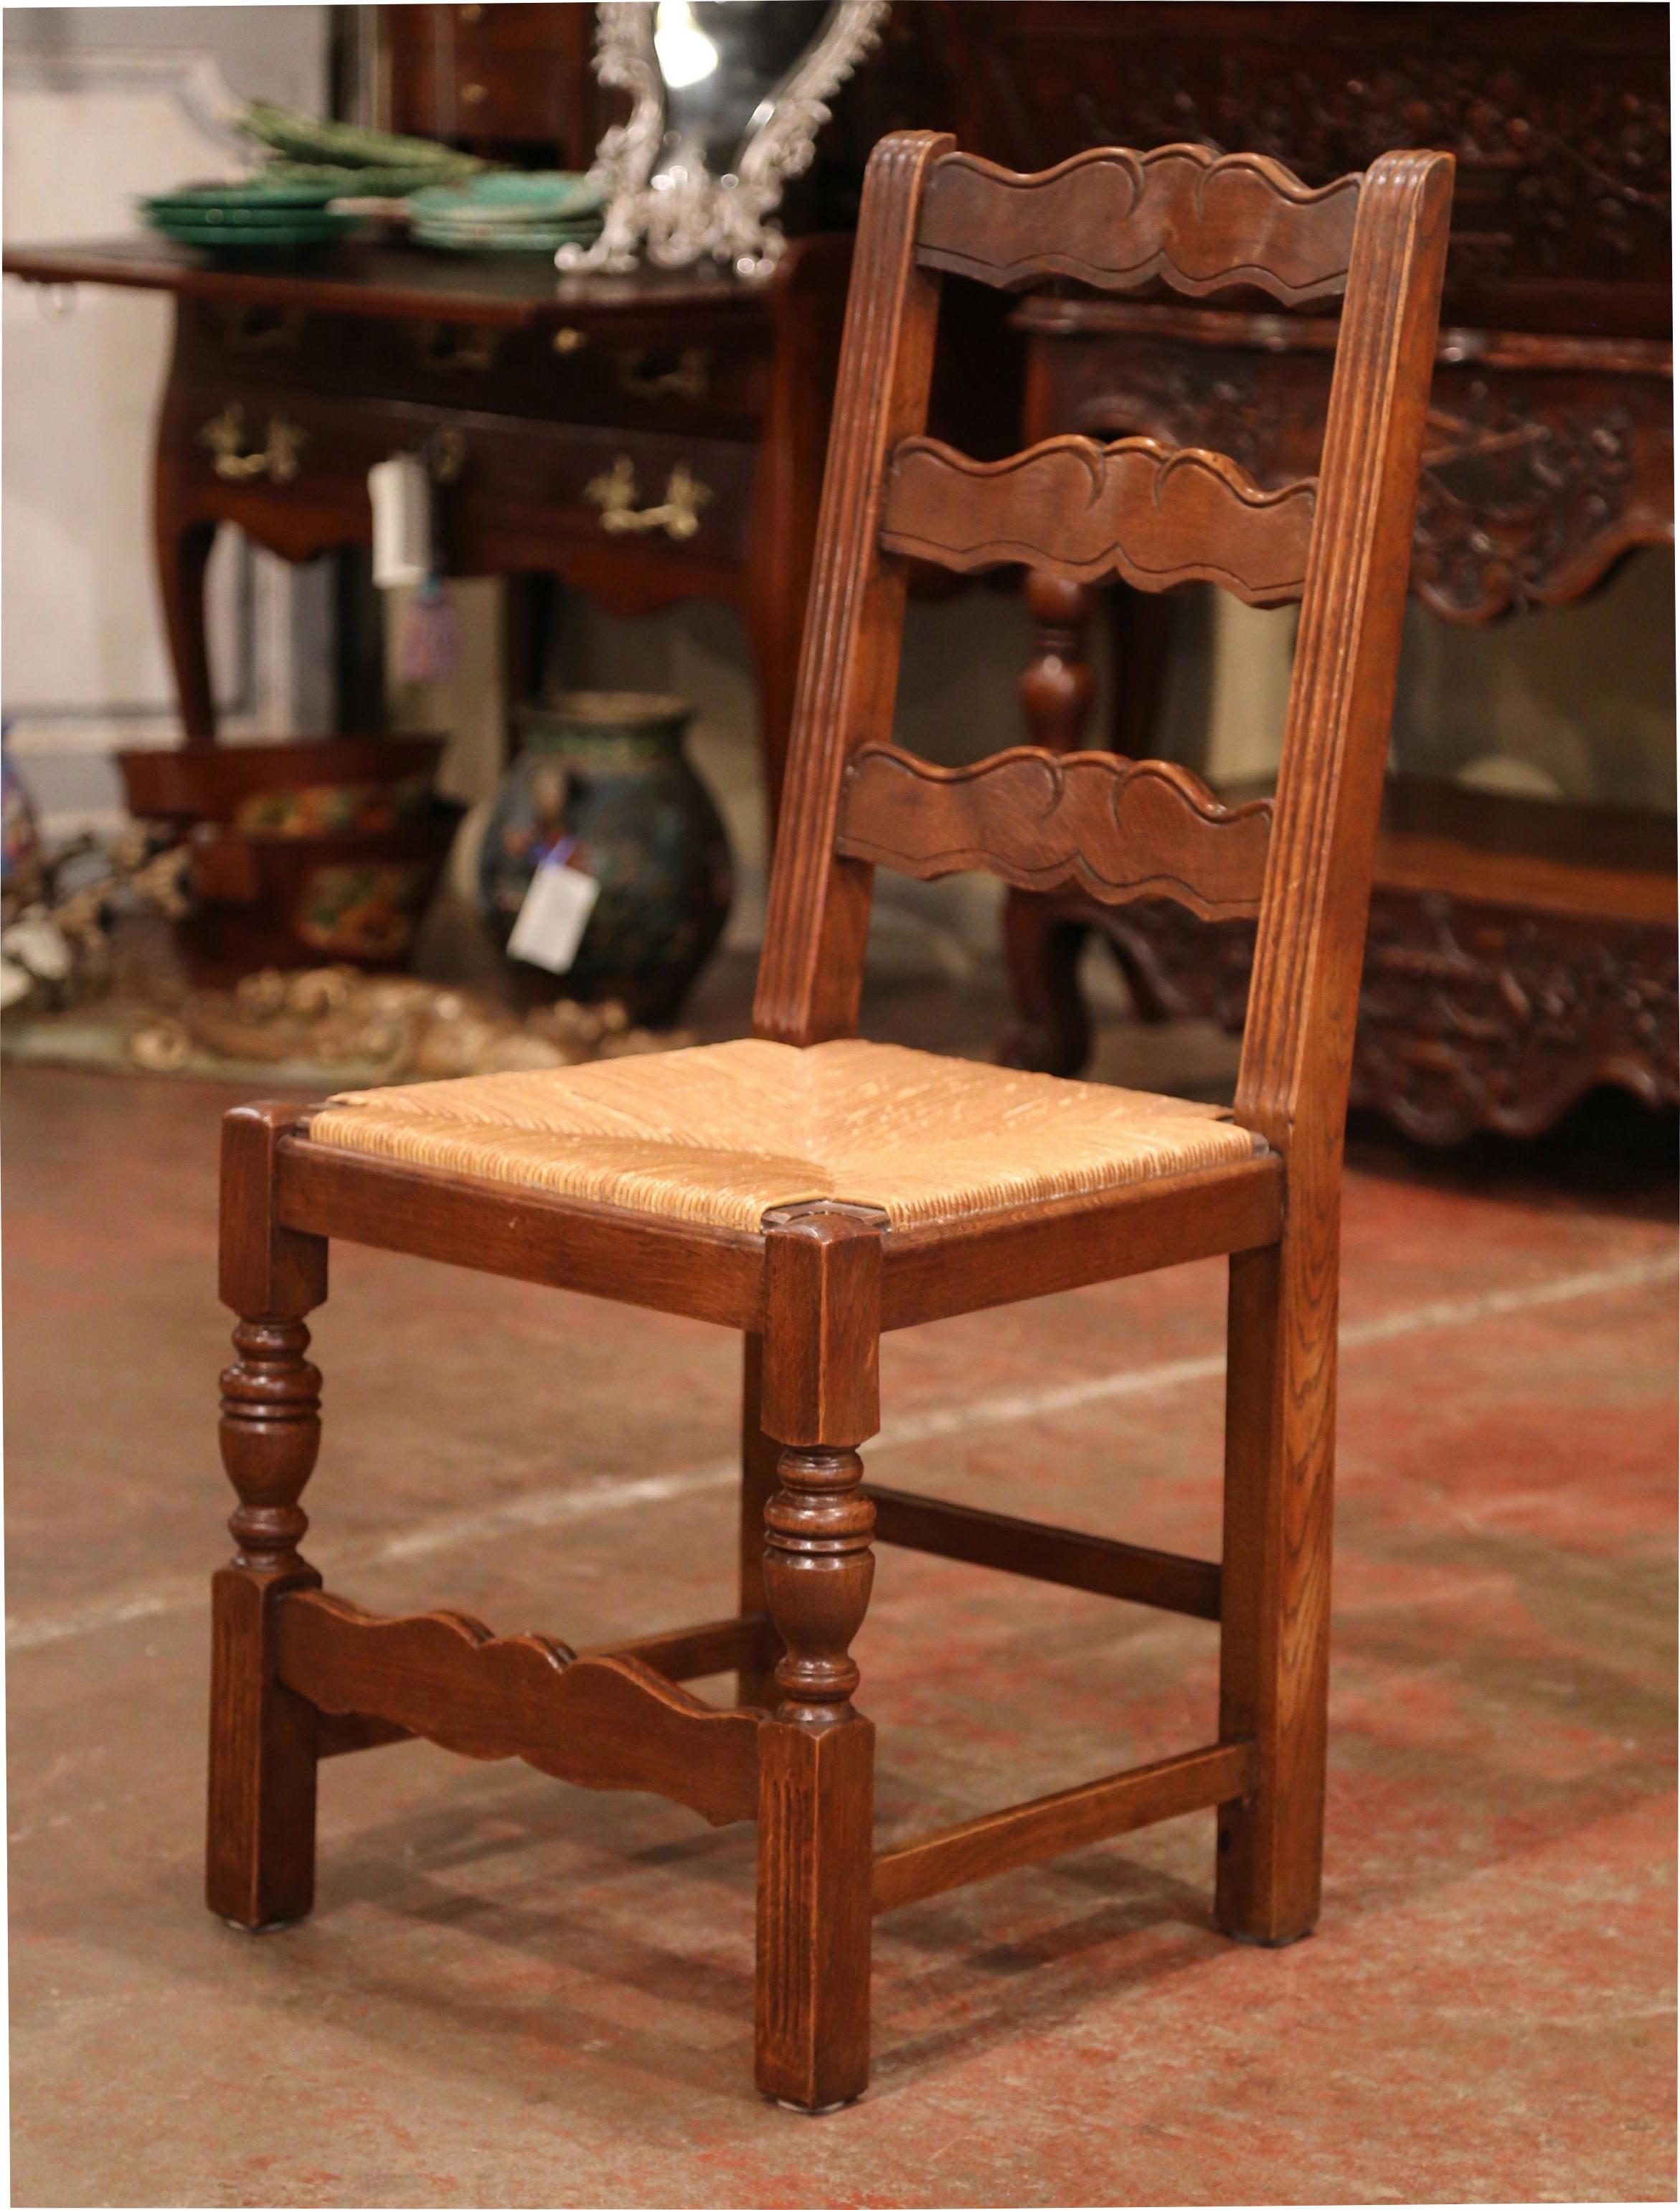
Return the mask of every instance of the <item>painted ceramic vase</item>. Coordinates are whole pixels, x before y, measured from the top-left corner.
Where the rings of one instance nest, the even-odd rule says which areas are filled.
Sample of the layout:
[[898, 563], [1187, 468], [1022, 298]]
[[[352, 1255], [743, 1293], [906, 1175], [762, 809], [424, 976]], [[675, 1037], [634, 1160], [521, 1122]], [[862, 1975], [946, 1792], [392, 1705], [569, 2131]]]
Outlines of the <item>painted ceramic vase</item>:
[[679, 699], [634, 693], [575, 692], [520, 715], [523, 746], [492, 804], [479, 861], [479, 903], [487, 926], [504, 949], [539, 864], [551, 853], [594, 879], [600, 891], [569, 969], [557, 975], [521, 960], [509, 963], [527, 995], [623, 1001], [635, 1021], [655, 1025], [670, 1022], [722, 932], [732, 901], [732, 870], [726, 834], [712, 798], [683, 754], [683, 739], [693, 710]]

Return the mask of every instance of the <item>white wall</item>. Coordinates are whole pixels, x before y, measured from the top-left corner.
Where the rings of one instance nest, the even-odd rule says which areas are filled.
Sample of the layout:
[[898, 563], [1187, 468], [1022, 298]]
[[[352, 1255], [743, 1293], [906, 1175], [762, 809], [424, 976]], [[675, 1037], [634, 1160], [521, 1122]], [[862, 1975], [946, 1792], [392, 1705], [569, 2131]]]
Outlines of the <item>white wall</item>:
[[[115, 807], [118, 791], [109, 755], [120, 746], [176, 741], [179, 729], [154, 589], [149, 517], [152, 420], [166, 363], [172, 310], [163, 296], [87, 287], [61, 296], [8, 281], [3, 293], [3, 594], [4, 700], [22, 770], [50, 820], [60, 827]], [[244, 99], [258, 94], [319, 106], [326, 96], [328, 9], [317, 7], [5, 10], [4, 233], [8, 242], [68, 241], [133, 230], [135, 195], [239, 167], [243, 155], [226, 118]], [[325, 576], [300, 575], [224, 531], [210, 579], [212, 663], [232, 734], [317, 725], [325, 709]]]

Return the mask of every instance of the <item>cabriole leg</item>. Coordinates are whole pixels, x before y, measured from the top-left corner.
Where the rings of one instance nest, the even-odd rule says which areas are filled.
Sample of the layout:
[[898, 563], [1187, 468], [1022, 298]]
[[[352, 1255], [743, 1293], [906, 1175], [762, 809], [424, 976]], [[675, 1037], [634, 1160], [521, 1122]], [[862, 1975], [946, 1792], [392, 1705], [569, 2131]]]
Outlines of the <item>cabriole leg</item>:
[[273, 1211], [274, 1150], [298, 1115], [291, 1107], [241, 1107], [224, 1120], [221, 1297], [242, 1315], [234, 1331], [235, 1362], [222, 1374], [220, 1442], [224, 1465], [240, 1500], [229, 1522], [237, 1551], [212, 1582], [213, 1636], [206, 1899], [212, 1910], [237, 1925], [256, 1931], [305, 1917], [313, 1902], [316, 1790], [316, 1710], [276, 1678], [276, 1608], [287, 1591], [321, 1585], [296, 1548], [308, 1524], [298, 1501], [315, 1464], [320, 1442], [320, 1374], [304, 1356], [310, 1338], [302, 1316], [326, 1297], [326, 1242], [279, 1229]]
[[756, 2078], [761, 2092], [808, 2111], [829, 2109], [861, 2095], [868, 2079], [874, 1728], [851, 1703], [859, 1676], [849, 1647], [866, 1613], [872, 1579], [873, 1507], [861, 1491], [863, 1466], [855, 1446], [878, 1426], [880, 1219], [867, 1212], [811, 1208], [770, 1218], [769, 1318], [764, 1351], [762, 1423], [781, 1443], [778, 1486], [765, 1510], [764, 1591], [786, 1651], [774, 1670], [781, 1700], [760, 1734]]

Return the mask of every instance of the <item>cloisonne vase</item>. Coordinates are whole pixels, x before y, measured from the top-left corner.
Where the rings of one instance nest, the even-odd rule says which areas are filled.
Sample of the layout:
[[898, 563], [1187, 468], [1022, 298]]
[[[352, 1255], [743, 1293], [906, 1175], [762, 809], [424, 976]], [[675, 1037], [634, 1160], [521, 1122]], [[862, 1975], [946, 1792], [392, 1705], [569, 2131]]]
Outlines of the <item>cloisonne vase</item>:
[[635, 693], [575, 692], [519, 714], [523, 745], [492, 803], [479, 861], [479, 906], [486, 924], [504, 949], [539, 864], [557, 849], [601, 887], [570, 969], [557, 975], [521, 960], [509, 962], [523, 991], [531, 998], [619, 999], [635, 1022], [655, 1026], [670, 1022], [725, 927], [732, 895], [732, 867], [726, 830], [710, 795], [683, 754], [683, 740], [693, 710], [681, 699]]

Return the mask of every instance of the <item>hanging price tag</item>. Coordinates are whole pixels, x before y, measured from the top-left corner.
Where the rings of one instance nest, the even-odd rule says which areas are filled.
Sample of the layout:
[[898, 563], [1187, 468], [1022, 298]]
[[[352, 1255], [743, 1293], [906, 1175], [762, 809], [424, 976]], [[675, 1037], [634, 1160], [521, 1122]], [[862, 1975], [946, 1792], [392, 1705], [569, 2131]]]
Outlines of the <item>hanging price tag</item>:
[[510, 956], [559, 975], [571, 968], [601, 889], [596, 879], [551, 856], [539, 865], [525, 897], [507, 946]]
[[368, 479], [373, 523], [373, 578], [378, 589], [421, 583], [429, 574], [431, 557], [431, 484], [425, 466], [412, 454], [399, 454], [371, 468]]

